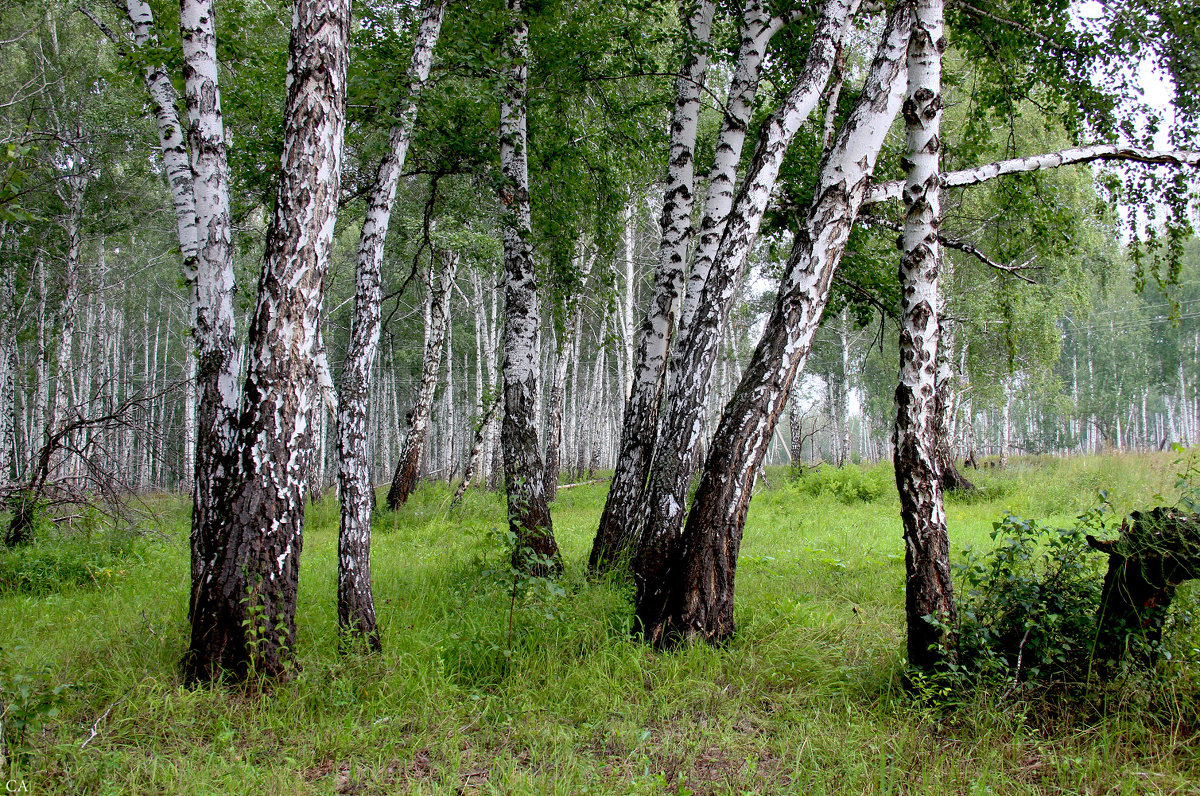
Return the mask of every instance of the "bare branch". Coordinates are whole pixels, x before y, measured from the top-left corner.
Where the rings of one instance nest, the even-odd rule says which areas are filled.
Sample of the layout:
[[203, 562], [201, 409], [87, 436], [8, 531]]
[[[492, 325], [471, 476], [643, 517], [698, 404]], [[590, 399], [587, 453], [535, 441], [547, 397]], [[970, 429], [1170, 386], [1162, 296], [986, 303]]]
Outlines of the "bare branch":
[[[1100, 161], [1121, 161], [1180, 167], [1200, 167], [1200, 152], [1185, 150], [1152, 150], [1114, 145], [1099, 145], [1090, 147], [1073, 148], [1040, 155], [1009, 159], [953, 172], [945, 172], [941, 175], [943, 187], [949, 188], [970, 186], [1009, 174], [1034, 172], [1069, 165]], [[863, 205], [901, 198], [904, 184], [901, 180], [876, 185]]]
[[[948, 247], [961, 251], [974, 257], [984, 264], [996, 270], [1007, 273], [1029, 284], [1036, 284], [1036, 282], [1019, 272], [1029, 268], [1034, 259], [1031, 259], [1020, 265], [1006, 265], [998, 262], [972, 244], [963, 240], [951, 238], [938, 234], [938, 241]], [[901, 224], [877, 216], [861, 215], [858, 220], [870, 226], [879, 227], [893, 230], [898, 232], [903, 230]]]

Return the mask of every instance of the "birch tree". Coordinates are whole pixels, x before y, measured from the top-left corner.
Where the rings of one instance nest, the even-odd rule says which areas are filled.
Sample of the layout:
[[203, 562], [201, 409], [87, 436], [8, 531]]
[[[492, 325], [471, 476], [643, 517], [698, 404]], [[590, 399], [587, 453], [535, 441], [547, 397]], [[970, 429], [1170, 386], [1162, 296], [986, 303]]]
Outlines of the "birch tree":
[[785, 154], [800, 125], [811, 114], [834, 67], [837, 47], [851, 23], [856, 1], [826, 0], [820, 11], [804, 65], [797, 80], [777, 110], [765, 124], [738, 196], [726, 221], [718, 251], [700, 297], [694, 319], [675, 342], [667, 374], [669, 389], [644, 495], [644, 519], [634, 559], [633, 575], [640, 588], [659, 581], [659, 566], [674, 557], [672, 550], [679, 538], [685, 515], [687, 489], [695, 468], [695, 452], [704, 428], [704, 407], [709, 394], [711, 373], [738, 281], [759, 230]]
[[[638, 550], [648, 561], [637, 569], [635, 615], [644, 638], [657, 647], [667, 647], [696, 638], [719, 643], [734, 632], [733, 599], [737, 557], [755, 476], [772, 438], [796, 374], [802, 369], [828, 296], [829, 286], [859, 207], [867, 194], [871, 173], [888, 129], [900, 108], [906, 64], [904, 58], [911, 25], [910, 9], [902, 2], [892, 12], [859, 99], [839, 131], [831, 151], [822, 159], [814, 197], [793, 246], [770, 317], [755, 351], [713, 437], [682, 538], [669, 545], [662, 536]], [[710, 307], [710, 292], [718, 286], [707, 286], [699, 306]]]
[[370, 572], [371, 514], [375, 503], [368, 458], [368, 406], [381, 329], [382, 269], [385, 242], [400, 177], [411, 141], [420, 93], [429, 75], [435, 47], [445, 13], [446, 0], [430, 0], [423, 5], [408, 73], [408, 94], [398, 122], [390, 131], [388, 152], [378, 166], [359, 240], [355, 277], [354, 307], [350, 330], [350, 341], [338, 386], [337, 441], [339, 499], [340, 503], [338, 601], [339, 626], [344, 630], [364, 636], [372, 647], [379, 648]]
[[[717, 307], [700, 307], [699, 297], [683, 306], [700, 308], [670, 343], [670, 314], [657, 325], [646, 322], [638, 355], [638, 374], [626, 408], [621, 451], [591, 557], [592, 569], [606, 569], [623, 556], [640, 534], [648, 549], [636, 553], [635, 578], [644, 578], [637, 570], [659, 556], [659, 542], [673, 543], [681, 523], [685, 486], [692, 473], [692, 456], [703, 424], [699, 418], [708, 395], [708, 383], [736, 279], [749, 256], [784, 156], [793, 136], [814, 108], [834, 66], [835, 54], [858, 0], [827, 0], [821, 7], [810, 47], [799, 78], [761, 133], [759, 143], [734, 201], [732, 187], [766, 45], [781, 23], [754, 2], [747, 5], [738, 65], [714, 163], [715, 187], [706, 203], [703, 225], [704, 236], [697, 251], [689, 294], [713, 282], [708, 298], [721, 302]], [[659, 289], [658, 283], [670, 275], [661, 258], [654, 299], [658, 307], [673, 293]], [[660, 425], [659, 408], [664, 383], [669, 391]], [[664, 208], [664, 231], [668, 228]]]
[[444, 344], [450, 319], [449, 310], [459, 259], [457, 252], [439, 252], [432, 255], [428, 281], [428, 316], [425, 347], [420, 377], [415, 394], [414, 404], [408, 416], [408, 428], [387, 498], [388, 508], [395, 510], [404, 505], [417, 484], [436, 389], [438, 384]]
[[[230, 477], [238, 415], [240, 362], [235, 339], [233, 258], [226, 137], [221, 106], [213, 0], [180, 0], [180, 20], [184, 62], [184, 97], [188, 115], [188, 141], [193, 199], [191, 209], [180, 195], [188, 182], [182, 173], [170, 174], [184, 259], [184, 274], [194, 287], [194, 327], [199, 395], [192, 514], [192, 586], [190, 611], [194, 611], [198, 593], [213, 588], [211, 580], [223, 544], [222, 507]], [[157, 113], [160, 141], [164, 142], [164, 159], [170, 158], [171, 168], [178, 170], [177, 152], [166, 108]], [[189, 210], [194, 210], [195, 243], [187, 233], [191, 223]], [[166, 99], [156, 87], [155, 105]], [[145, 19], [132, 8], [130, 15], [133, 20]]]
[[661, 218], [662, 233], [650, 304], [641, 327], [630, 394], [626, 402], [619, 454], [589, 561], [590, 572], [608, 570], [624, 553], [637, 526], [637, 514], [655, 439], [670, 341], [675, 328], [685, 279], [686, 259], [691, 236], [694, 195], [694, 156], [699, 120], [700, 100], [707, 69], [707, 50], [716, 5], [712, 0], [701, 0], [695, 6], [679, 5], [684, 37], [684, 57], [676, 82], [676, 95], [670, 131], [668, 165]]
[[941, 217], [939, 160], [942, 107], [941, 58], [945, 48], [942, 0], [918, 0], [913, 9], [913, 29], [908, 48], [908, 88], [904, 105], [907, 175], [905, 189], [904, 251], [899, 270], [901, 293], [900, 372], [896, 391], [895, 470], [905, 538], [907, 651], [910, 664], [923, 670], [954, 662], [956, 614], [940, 473], [936, 457], [937, 387], [939, 321], [938, 275], [940, 260], [938, 233]]
[[531, 210], [529, 190], [527, 121], [528, 45], [529, 25], [523, 0], [505, 0], [508, 13], [504, 43], [505, 70], [500, 116], [499, 142], [502, 180], [499, 195], [501, 205], [504, 248], [504, 330], [502, 375], [504, 394], [504, 412], [501, 431], [510, 533], [515, 540], [513, 565], [542, 575], [561, 571], [561, 557], [553, 533], [552, 523], [544, 488], [544, 473], [536, 423], [540, 372], [539, 317], [536, 268], [531, 251]]
[[223, 522], [211, 575], [200, 584], [193, 613], [191, 643], [185, 667], [190, 680], [209, 680], [226, 671], [239, 678], [254, 670], [268, 676], [286, 675], [295, 652], [295, 611], [308, 469], [314, 445], [312, 430], [320, 401], [317, 355], [322, 292], [335, 223], [342, 162], [350, 16], [350, 0], [296, 0], [293, 6], [283, 151], [275, 207], [268, 230], [264, 263], [248, 341], [249, 358], [240, 416], [237, 455], [223, 512]]

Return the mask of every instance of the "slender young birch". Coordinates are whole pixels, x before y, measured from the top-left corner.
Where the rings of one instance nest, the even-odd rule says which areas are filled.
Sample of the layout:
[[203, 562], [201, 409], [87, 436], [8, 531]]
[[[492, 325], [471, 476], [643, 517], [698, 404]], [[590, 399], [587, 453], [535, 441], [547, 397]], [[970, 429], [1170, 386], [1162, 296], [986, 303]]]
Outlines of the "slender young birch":
[[194, 329], [197, 360], [197, 389], [199, 393], [192, 515], [192, 591], [189, 611], [193, 610], [197, 594], [211, 576], [221, 542], [223, 517], [219, 512], [230, 477], [238, 416], [240, 362], [235, 340], [233, 252], [231, 242], [227, 149], [219, 89], [213, 0], [180, 0], [180, 22], [184, 62], [183, 70], [195, 222], [194, 260], [185, 260], [184, 273], [194, 277]]
[[475, 472], [483, 460], [482, 456], [485, 437], [493, 419], [500, 406], [501, 394], [497, 392], [493, 399], [484, 408], [478, 420], [470, 452], [467, 458], [462, 479], [457, 487], [451, 502], [452, 507], [458, 505], [461, 501], [471, 481], [475, 476]]
[[[18, 369], [17, 346], [16, 266], [5, 256], [0, 262], [0, 495], [6, 494], [8, 486], [15, 475], [16, 463], [16, 381]], [[0, 221], [0, 242], [8, 225]]]
[[[561, 465], [561, 454], [563, 438], [563, 420], [565, 404], [565, 387], [568, 369], [581, 327], [583, 309], [579, 300], [587, 286], [587, 281], [596, 258], [595, 251], [576, 259], [579, 264], [579, 281], [574, 293], [568, 301], [568, 318], [564, 328], [562, 337], [558, 342], [555, 367], [548, 404], [546, 425], [545, 488], [547, 502], [556, 498]], [[627, 264], [631, 259], [628, 252], [629, 239], [627, 235]], [[631, 270], [627, 272], [627, 284]]]
[[404, 505], [418, 483], [423, 448], [426, 442], [435, 393], [439, 379], [443, 349], [447, 336], [450, 301], [460, 255], [450, 252], [436, 252], [442, 268], [436, 274], [432, 263], [429, 276], [429, 316], [426, 328], [426, 340], [422, 368], [413, 408], [410, 413], [408, 428], [387, 498], [388, 508], [395, 510]]
[[694, 152], [699, 121], [700, 99], [707, 69], [707, 50], [716, 2], [702, 0], [693, 6], [681, 5], [685, 49], [683, 63], [676, 81], [676, 97], [671, 124], [667, 175], [661, 219], [662, 232], [651, 300], [642, 324], [624, 416], [616, 465], [589, 560], [589, 571], [606, 572], [622, 557], [637, 526], [637, 513], [655, 440], [670, 342], [675, 326], [684, 283], [688, 248], [691, 237], [694, 181]]
[[[73, 359], [76, 323], [81, 292], [82, 244], [82, 217], [84, 196], [89, 180], [86, 174], [75, 174], [64, 179], [66, 195], [61, 196], [68, 210], [63, 222], [67, 237], [66, 259], [62, 277], [63, 296], [58, 310], [59, 338], [56, 350], [54, 386], [47, 431], [50, 435], [57, 434], [59, 426], [68, 423], [68, 407], [76, 402], [69, 393], [74, 367]], [[55, 451], [51, 472], [52, 476], [61, 477], [69, 474], [62, 469], [66, 459], [63, 451]]]
[[914, 6], [913, 30], [908, 47], [908, 88], [903, 110], [906, 123], [906, 184], [903, 196], [906, 208], [903, 237], [904, 253], [900, 263], [901, 313], [899, 382], [895, 394], [897, 411], [894, 444], [895, 477], [899, 493], [905, 542], [907, 646], [909, 663], [925, 670], [953, 662], [956, 617], [946, 521], [939, 470], [935, 456], [939, 322], [938, 275], [941, 254], [938, 237], [941, 216], [939, 158], [943, 99], [941, 93], [941, 60], [945, 47], [942, 0], [918, 0]]
[[[193, 177], [184, 126], [180, 122], [175, 104], [177, 97], [166, 68], [160, 64], [150, 64], [145, 67], [143, 79], [155, 118], [164, 168], [167, 177], [176, 218], [177, 234], [184, 261], [184, 276], [190, 289], [194, 291], [197, 244], [196, 216], [193, 192]], [[134, 42], [139, 49], [157, 46], [158, 41], [152, 9], [146, 0], [126, 0], [125, 5], [128, 18], [132, 26]]]
[[267, 231], [264, 263], [248, 340], [249, 357], [239, 425], [238, 455], [221, 516], [224, 521], [211, 576], [203, 580], [196, 598], [186, 674], [190, 680], [211, 680], [224, 671], [239, 679], [252, 670], [273, 678], [288, 673], [296, 644], [295, 614], [307, 477], [314, 447], [313, 430], [321, 401], [318, 361], [319, 325], [324, 280], [335, 227], [341, 173], [350, 24], [350, 0], [295, 0], [293, 7], [281, 167], [274, 212]]
[[351, 319], [350, 340], [338, 386], [337, 437], [336, 443], [340, 507], [338, 589], [339, 627], [344, 631], [364, 637], [372, 648], [380, 649], [371, 584], [370, 553], [372, 511], [375, 505], [368, 449], [368, 406], [381, 329], [382, 264], [387, 231], [416, 116], [419, 96], [429, 74], [446, 7], [447, 0], [429, 0], [423, 5], [408, 71], [408, 95], [398, 121], [389, 134], [389, 149], [379, 166], [369, 199], [357, 254], [354, 307]]
[[539, 336], [539, 314], [535, 266], [530, 243], [531, 221], [528, 168], [527, 103], [529, 21], [522, 0], [505, 0], [509, 18], [504, 45], [505, 68], [500, 117], [499, 142], [502, 181], [499, 192], [501, 206], [504, 250], [504, 337], [502, 374], [505, 406], [501, 434], [510, 531], [516, 541], [513, 554], [514, 566], [536, 573], [551, 574], [562, 571], [561, 555], [553, 534], [552, 523], [544, 488], [544, 473], [537, 430], [540, 365]]
[[380, 164], [361, 231], [356, 272], [355, 306], [351, 321], [350, 343], [339, 384], [337, 443], [340, 506], [338, 622], [343, 630], [364, 636], [373, 648], [380, 648], [370, 580], [370, 520], [374, 502], [367, 448], [367, 407], [380, 332], [381, 273], [384, 245], [400, 176], [406, 158], [417, 111], [417, 101], [430, 69], [446, 6], [445, 0], [432, 0], [423, 7], [408, 73], [408, 97], [400, 118], [389, 134], [389, 150]]
[[755, 240], [787, 150], [801, 123], [811, 114], [833, 69], [837, 48], [851, 22], [858, 0], [826, 0], [821, 9], [801, 76], [762, 130], [757, 148], [724, 229], [718, 251], [692, 322], [676, 340], [668, 366], [667, 383], [670, 387], [654, 452], [644, 499], [645, 517], [634, 557], [634, 581], [643, 584], [656, 583], [660, 578], [656, 571], [660, 563], [670, 559], [683, 523], [687, 489], [696, 465], [695, 453], [704, 429], [704, 409], [709, 394], [711, 374], [738, 280]]
[[939, 333], [935, 398], [935, 412], [933, 432], [934, 458], [936, 463], [943, 492], [950, 490], [974, 491], [975, 486], [957, 467], [954, 454], [954, 419], [957, 409], [957, 379], [952, 359], [955, 347], [953, 329], [946, 319], [946, 290], [953, 273], [952, 264], [948, 258], [940, 256], [938, 279], [938, 311]]
[[740, 45], [711, 168], [708, 175], [709, 183], [680, 319], [680, 329], [685, 330], [690, 326], [702, 291], [716, 257], [725, 223], [735, 199], [737, 168], [741, 161], [744, 142], [754, 109], [761, 69], [770, 40], [782, 26], [783, 18], [771, 16], [767, 0], [747, 0], [744, 6]]
[[663, 547], [663, 555], [640, 571], [649, 576], [637, 581], [636, 615], [646, 639], [661, 648], [698, 637], [716, 643], [733, 634], [733, 603], [736, 560], [754, 480], [797, 373], [802, 369], [827, 300], [830, 285], [858, 209], [868, 190], [871, 173], [887, 132], [902, 103], [910, 15], [908, 5], [900, 3], [891, 15], [861, 95], [820, 166], [815, 196], [793, 246], [770, 318], [711, 442], [691, 512], [679, 543]]

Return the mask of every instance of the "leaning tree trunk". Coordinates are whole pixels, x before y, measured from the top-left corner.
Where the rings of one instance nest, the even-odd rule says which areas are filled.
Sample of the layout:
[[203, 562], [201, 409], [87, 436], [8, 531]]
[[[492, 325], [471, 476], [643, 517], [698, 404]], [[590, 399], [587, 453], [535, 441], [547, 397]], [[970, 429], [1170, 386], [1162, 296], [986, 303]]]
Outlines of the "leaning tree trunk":
[[502, 181], [500, 189], [504, 246], [504, 341], [502, 374], [505, 408], [501, 432], [510, 531], [516, 541], [513, 556], [514, 566], [542, 576], [562, 571], [561, 555], [553, 534], [552, 521], [544, 489], [544, 471], [539, 448], [536, 408], [538, 399], [540, 358], [538, 334], [539, 316], [535, 266], [530, 245], [531, 225], [527, 143], [528, 21], [522, 0], [505, 0], [510, 17], [504, 43], [505, 71], [500, 117], [499, 143]]
[[744, 5], [740, 45], [714, 153], [713, 163], [708, 175], [708, 186], [694, 253], [680, 316], [680, 329], [685, 330], [690, 326], [703, 288], [717, 255], [724, 227], [735, 198], [737, 168], [742, 159], [742, 149], [754, 109], [761, 69], [770, 40], [782, 25], [782, 18], [772, 16], [766, 0], [749, 0]]
[[[213, 0], [181, 0], [180, 21], [184, 61], [184, 89], [189, 122], [188, 136], [194, 214], [194, 256], [188, 257], [186, 202], [180, 195], [175, 198], [184, 256], [184, 275], [193, 281], [194, 326], [199, 400], [197, 420], [191, 535], [191, 569], [192, 591], [188, 612], [194, 611], [196, 598], [201, 589], [209, 588], [222, 543], [224, 516], [220, 513], [230, 478], [238, 415], [240, 365], [235, 336], [233, 256], [228, 188], [229, 174], [219, 88]], [[174, 192], [183, 190], [181, 174], [171, 178]], [[169, 118], [160, 122], [160, 141], [167, 132]]]
[[786, 405], [790, 389], [811, 348], [828, 295], [830, 285], [886, 133], [900, 106], [910, 14], [904, 5], [893, 14], [859, 99], [821, 165], [815, 196], [793, 246], [773, 310], [760, 341], [714, 435], [682, 538], [677, 544], [664, 547], [661, 557], [648, 563], [643, 571], [650, 577], [638, 582], [635, 613], [646, 640], [662, 648], [696, 638], [719, 643], [734, 633], [733, 603], [736, 560], [755, 477]]
[[[737, 285], [737, 279], [753, 246], [787, 150], [801, 123], [810, 115], [833, 68], [837, 46], [848, 27], [856, 0], [826, 0], [822, 7], [801, 77], [773, 116], [764, 124], [756, 151], [726, 224], [718, 251], [692, 321], [674, 343], [667, 373], [668, 395], [654, 449], [644, 500], [644, 522], [633, 558], [633, 576], [640, 594], [645, 589], [657, 590], [666, 573], [660, 567], [677, 556], [676, 546], [683, 523], [688, 487], [696, 465], [696, 453], [704, 428], [704, 408], [709, 395], [711, 373]], [[649, 593], [643, 595], [649, 606], [660, 598]]]
[[497, 393], [495, 397], [489, 402], [479, 418], [471, 448], [465, 465], [462, 479], [457, 487], [451, 502], [452, 507], [458, 505], [461, 501], [471, 481], [475, 476], [475, 472], [482, 462], [483, 447], [487, 432], [491, 425], [492, 420], [499, 409], [501, 394]]
[[910, 666], [925, 670], [938, 669], [956, 661], [956, 615], [946, 519], [935, 447], [938, 416], [936, 381], [938, 365], [939, 307], [938, 285], [940, 249], [937, 236], [941, 218], [939, 158], [942, 100], [940, 85], [942, 52], [945, 48], [942, 0], [918, 0], [914, 7], [913, 31], [908, 49], [908, 89], [905, 101], [907, 178], [903, 196], [906, 207], [903, 238], [904, 251], [899, 270], [901, 293], [900, 370], [895, 396], [897, 411], [894, 447], [895, 476], [899, 494], [905, 542], [907, 651]]
[[295, 615], [307, 475], [314, 445], [312, 429], [321, 400], [318, 368], [319, 324], [324, 280], [335, 227], [342, 161], [350, 10], [350, 0], [295, 0], [290, 43], [282, 160], [274, 213], [267, 232], [264, 263], [248, 341], [249, 359], [239, 425], [238, 454], [223, 511], [224, 524], [216, 546], [215, 567], [200, 585], [196, 599], [186, 673], [189, 680], [210, 680], [226, 672], [239, 679], [253, 672], [270, 677], [286, 675], [292, 664], [296, 640]]
[[[194, 292], [195, 270], [195, 258], [197, 254], [197, 222], [193, 191], [193, 177], [184, 128], [179, 120], [176, 108], [177, 96], [168, 72], [163, 65], [151, 62], [144, 67], [143, 80], [155, 118], [164, 169], [168, 182], [176, 218], [177, 237], [181, 248], [185, 268], [184, 275], [190, 289]], [[132, 26], [135, 44], [142, 50], [159, 46], [152, 10], [147, 0], [125, 0], [127, 15]], [[214, 121], [220, 123], [218, 99], [214, 97], [212, 108], [219, 114]], [[193, 32], [191, 46], [198, 46]], [[214, 77], [213, 89], [217, 89]]]
[[370, 554], [371, 518], [374, 502], [368, 446], [368, 410], [373, 371], [381, 330], [381, 269], [388, 227], [415, 120], [419, 93], [428, 77], [446, 6], [446, 0], [427, 0], [422, 13], [408, 73], [408, 100], [389, 136], [389, 149], [379, 166], [361, 232], [357, 258], [354, 308], [351, 320], [350, 340], [338, 387], [337, 452], [340, 511], [338, 573], [338, 620], [342, 631], [363, 637], [373, 649], [380, 648], [371, 584]]
[[687, 253], [692, 231], [694, 152], [699, 122], [700, 101], [707, 65], [707, 51], [715, 6], [714, 0], [702, 0], [689, 12], [681, 5], [687, 52], [677, 80], [668, 156], [668, 167], [661, 219], [662, 233], [651, 301], [642, 324], [622, 425], [621, 438], [614, 472], [589, 559], [589, 572], [598, 573], [609, 571], [623, 557], [638, 527], [641, 501], [656, 435], [670, 342], [676, 323], [676, 314], [684, 284]]
[[442, 263], [442, 270], [436, 277], [431, 266], [429, 281], [430, 296], [429, 303], [430, 310], [422, 369], [414, 406], [409, 416], [409, 426], [387, 498], [388, 507], [393, 511], [404, 505], [416, 486], [420, 475], [421, 454], [424, 447], [441, 366], [442, 351], [449, 319], [449, 306], [459, 258], [458, 253], [439, 253]]

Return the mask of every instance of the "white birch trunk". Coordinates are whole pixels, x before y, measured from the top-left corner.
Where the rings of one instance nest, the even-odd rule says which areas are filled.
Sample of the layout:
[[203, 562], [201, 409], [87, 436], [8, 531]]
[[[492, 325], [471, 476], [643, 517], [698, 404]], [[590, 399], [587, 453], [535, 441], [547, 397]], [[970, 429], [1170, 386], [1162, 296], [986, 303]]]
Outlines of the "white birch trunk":
[[399, 121], [389, 133], [389, 149], [378, 169], [362, 227], [356, 261], [355, 294], [349, 345], [338, 386], [337, 440], [336, 445], [340, 507], [338, 601], [339, 628], [362, 636], [376, 649], [379, 645], [370, 574], [370, 522], [374, 503], [368, 441], [368, 404], [381, 329], [382, 263], [388, 227], [415, 120], [419, 95], [428, 77], [445, 10], [446, 0], [431, 0], [423, 6], [407, 77], [408, 97]]
[[[274, 211], [267, 231], [264, 264], [248, 340], [248, 358], [243, 407], [239, 421], [239, 455], [223, 508], [224, 520], [210, 577], [203, 579], [194, 605], [191, 647], [186, 666], [189, 680], [210, 680], [224, 670], [243, 678], [252, 666], [267, 678], [286, 675], [296, 647], [295, 613], [308, 470], [313, 460], [315, 414], [322, 406], [318, 361], [323, 288], [336, 224], [342, 162], [350, 23], [350, 0], [294, 0], [281, 163]], [[197, 214], [203, 215], [197, 179]]]
[[[699, 122], [700, 100], [707, 69], [707, 51], [715, 9], [715, 0], [701, 0], [694, 6], [680, 6], [685, 48], [684, 60], [676, 81], [676, 96], [670, 131], [667, 174], [661, 218], [661, 236], [650, 304], [643, 321], [636, 356], [630, 375], [632, 385], [623, 416], [621, 438], [614, 473], [589, 560], [589, 571], [608, 571], [622, 557], [636, 530], [641, 496], [655, 440], [670, 342], [675, 329], [684, 282], [694, 197], [694, 153]], [[577, 443], [577, 461], [582, 462], [582, 445]], [[573, 378], [573, 392], [578, 380]]]
[[534, 573], [549, 574], [561, 571], [561, 557], [552, 530], [552, 522], [544, 489], [544, 470], [540, 451], [536, 409], [539, 398], [540, 365], [538, 300], [535, 268], [531, 248], [531, 211], [528, 169], [527, 98], [529, 51], [529, 21], [522, 0], [506, 0], [508, 19], [503, 48], [505, 61], [503, 94], [501, 102], [499, 140], [502, 182], [500, 189], [504, 246], [504, 347], [503, 374], [505, 409], [501, 433], [510, 530], [516, 540], [513, 565]]
[[928, 670], [956, 660], [953, 628], [957, 623], [950, 564], [947, 526], [936, 450], [938, 415], [937, 382], [940, 302], [938, 284], [941, 255], [938, 238], [941, 215], [939, 174], [940, 130], [943, 102], [941, 91], [941, 58], [945, 47], [942, 0], [917, 0], [908, 52], [908, 90], [905, 102], [907, 175], [904, 196], [906, 208], [903, 238], [904, 253], [900, 267], [901, 299], [900, 366], [896, 396], [895, 463], [906, 549], [906, 613], [908, 658], [911, 665]]
[[213, 0], [180, 0], [180, 23], [184, 63], [183, 74], [189, 126], [188, 137], [195, 223], [195, 257], [184, 262], [184, 276], [194, 276], [194, 321], [199, 399], [193, 495], [192, 536], [192, 600], [210, 577], [220, 549], [223, 519], [219, 512], [231, 474], [238, 415], [240, 365], [235, 336], [233, 258], [226, 142], [220, 96]]
[[459, 260], [458, 253], [447, 252], [438, 254], [442, 267], [436, 278], [431, 267], [429, 282], [429, 312], [426, 329], [426, 342], [421, 373], [409, 419], [408, 428], [387, 499], [389, 509], [396, 510], [405, 503], [418, 483], [423, 448], [426, 443], [436, 389], [438, 384], [443, 350], [449, 318], [449, 308], [452, 290]]
[[782, 25], [782, 20], [771, 15], [766, 0], [748, 0], [743, 4], [741, 39], [734, 72], [716, 145], [696, 248], [693, 258], [681, 314], [680, 330], [688, 329], [693, 319], [700, 296], [717, 255], [724, 227], [735, 198], [737, 167], [741, 160], [746, 133], [753, 113], [761, 69], [770, 40]]
[[[676, 543], [683, 523], [687, 489], [694, 471], [695, 452], [704, 428], [704, 408], [710, 388], [710, 376], [739, 275], [755, 241], [784, 157], [794, 135], [815, 106], [833, 68], [837, 47], [849, 26], [856, 0], [826, 0], [820, 13], [802, 74], [780, 107], [766, 123], [736, 203], [728, 217], [715, 260], [698, 303], [695, 317], [676, 340], [668, 367], [667, 382], [670, 388], [652, 460], [645, 497], [645, 518], [637, 558], [643, 565], [663, 558], [665, 551]], [[635, 580], [644, 576], [635, 569]]]
[[[657, 646], [670, 646], [696, 637], [717, 643], [733, 633], [733, 589], [736, 561], [754, 480], [796, 376], [807, 357], [855, 216], [868, 191], [873, 165], [901, 102], [906, 71], [905, 55], [911, 21], [909, 8], [902, 5], [893, 11], [861, 95], [820, 167], [816, 191], [782, 278], [772, 315], [712, 440], [694, 502], [681, 538], [674, 538], [660, 526], [649, 526], [635, 558], [636, 614], [646, 638]], [[683, 509], [668, 503], [682, 501], [683, 491], [665, 489], [660, 493], [664, 506], [649, 505], [665, 518]], [[694, 435], [700, 423], [693, 414], [692, 425], [664, 427], [661, 440], [685, 433]], [[697, 318], [701, 318], [709, 302], [702, 300]], [[707, 374], [693, 372], [690, 378], [707, 380]]]

